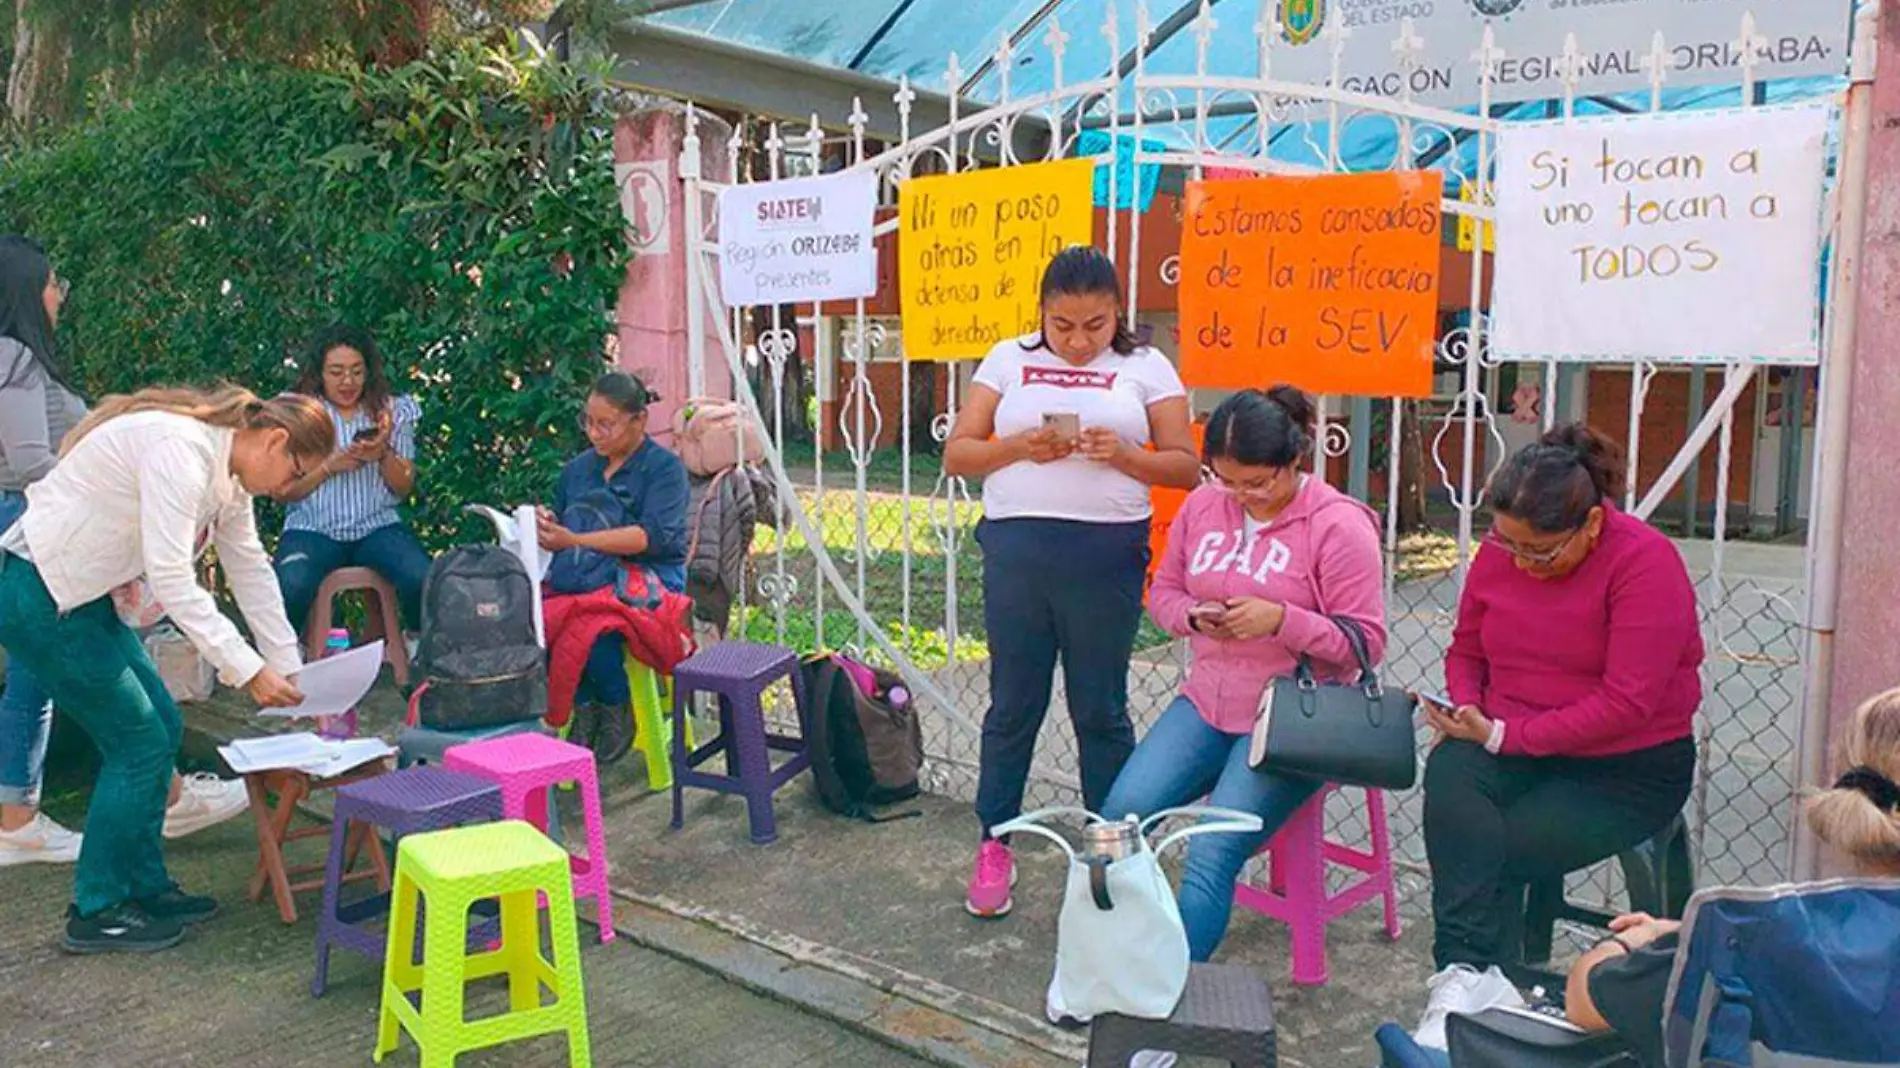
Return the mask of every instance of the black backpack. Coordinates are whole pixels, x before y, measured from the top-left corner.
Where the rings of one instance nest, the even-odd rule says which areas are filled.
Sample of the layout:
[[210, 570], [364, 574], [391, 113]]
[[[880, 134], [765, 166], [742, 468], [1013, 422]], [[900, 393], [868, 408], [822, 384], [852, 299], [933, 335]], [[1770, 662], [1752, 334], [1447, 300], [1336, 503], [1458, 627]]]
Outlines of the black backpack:
[[897, 676], [873, 668], [878, 696], [866, 696], [830, 654], [808, 657], [800, 666], [811, 711], [806, 737], [816, 791], [825, 807], [839, 814], [875, 822], [921, 815], [915, 811], [884, 817], [873, 816], [871, 809], [916, 797], [921, 792], [917, 778], [923, 762], [921, 724], [907, 697], [900, 703], [888, 699], [893, 686], [902, 686]]
[[548, 689], [546, 658], [535, 636], [534, 598], [538, 596], [523, 565], [511, 550], [490, 545], [456, 548], [435, 559], [425, 580], [422, 597], [422, 627], [417, 659], [424, 682], [416, 696], [419, 722], [426, 728], [452, 730], [473, 729], [539, 718], [546, 712]]

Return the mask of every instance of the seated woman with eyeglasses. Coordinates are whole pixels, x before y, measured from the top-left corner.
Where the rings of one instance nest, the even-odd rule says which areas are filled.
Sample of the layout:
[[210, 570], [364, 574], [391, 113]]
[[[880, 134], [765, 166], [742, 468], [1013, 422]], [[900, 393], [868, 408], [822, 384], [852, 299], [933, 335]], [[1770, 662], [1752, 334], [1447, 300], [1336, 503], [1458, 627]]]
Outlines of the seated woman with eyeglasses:
[[416, 487], [415, 434], [421, 411], [413, 397], [394, 394], [376, 341], [367, 329], [339, 323], [320, 334], [307, 355], [295, 390], [319, 399], [332, 419], [337, 450], [295, 481], [281, 496], [289, 505], [273, 563], [290, 621], [302, 630], [324, 579], [333, 571], [350, 566], [367, 567], [389, 581], [396, 591], [407, 629], [419, 630], [421, 593], [432, 559], [397, 509]]
[[[684, 606], [688, 541], [689, 482], [683, 461], [647, 434], [648, 406], [659, 398], [630, 373], [610, 372], [595, 381], [579, 422], [591, 446], [563, 468], [550, 509], [541, 509], [538, 535], [541, 547], [554, 555], [548, 567], [548, 638], [555, 691], [550, 698], [550, 719], [558, 725], [566, 721], [570, 698], [579, 711], [569, 737], [592, 748], [604, 764], [624, 756], [632, 742], [631, 695], [625, 664], [628, 637], [678, 613], [668, 606]], [[558, 691], [564, 656], [586, 659], [573, 695]], [[557, 607], [557, 598], [589, 598], [600, 611], [584, 613], [595, 622], [568, 628], [569, 606], [581, 606], [578, 600]]]
[[1638, 845], [1667, 825], [1688, 798], [1694, 771], [1693, 718], [1701, 697], [1699, 671], [1704, 655], [1693, 586], [1679, 551], [1663, 533], [1618, 509], [1625, 469], [1622, 449], [1587, 426], [1559, 426], [1509, 459], [1486, 491], [1495, 522], [1468, 571], [1445, 668], [1450, 709], [1426, 701], [1427, 718], [1441, 737], [1429, 757], [1424, 778], [1426, 847], [1432, 875], [1436, 977], [1418, 1041], [1443, 1049], [1443, 1016], [1483, 997], [1503, 979], [1484, 972], [1518, 959], [1525, 885], [1584, 868]]
[[1369, 507], [1302, 470], [1313, 454], [1315, 413], [1312, 402], [1295, 387], [1238, 391], [1218, 406], [1207, 423], [1203, 458], [1214, 479], [1191, 493], [1172, 524], [1164, 556], [1148, 596], [1149, 613], [1159, 626], [1189, 642], [1191, 657], [1185, 688], [1142, 739], [1109, 792], [1100, 814], [1112, 818], [1149, 815], [1206, 796], [1209, 804], [1253, 813], [1264, 821], [1259, 833], [1198, 836], [1189, 845], [1178, 898], [1193, 961], [1209, 961], [1228, 929], [1236, 878], [1247, 861], [1324, 783], [1255, 769], [1249, 763], [1249, 740], [1265, 692], [1274, 679], [1289, 676], [1303, 656], [1325, 680], [1357, 674], [1357, 657], [1333, 615], [1357, 622], [1376, 663], [1386, 642], [1383, 578], [1377, 520]]

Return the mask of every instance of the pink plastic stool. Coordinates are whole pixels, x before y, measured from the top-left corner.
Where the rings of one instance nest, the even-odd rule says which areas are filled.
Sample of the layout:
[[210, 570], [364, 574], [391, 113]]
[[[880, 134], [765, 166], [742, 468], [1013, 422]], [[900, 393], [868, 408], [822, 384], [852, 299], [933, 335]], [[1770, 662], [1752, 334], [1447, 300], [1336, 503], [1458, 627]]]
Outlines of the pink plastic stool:
[[[1235, 885], [1235, 903], [1288, 924], [1292, 938], [1292, 982], [1303, 985], [1325, 985], [1329, 978], [1325, 928], [1331, 922], [1376, 897], [1383, 898], [1386, 934], [1395, 941], [1401, 934], [1383, 791], [1365, 789], [1371, 833], [1371, 851], [1361, 851], [1324, 839], [1326, 797], [1338, 786], [1329, 784], [1300, 808], [1260, 851], [1270, 854], [1269, 886], [1265, 889], [1243, 879]], [[1363, 874], [1335, 893], [1328, 893], [1327, 866], [1329, 862]]]
[[522, 733], [455, 746], [445, 750], [443, 768], [482, 778], [497, 784], [501, 789], [504, 819], [524, 819], [545, 833], [548, 829], [548, 789], [565, 783], [576, 783], [582, 804], [587, 855], [570, 857], [575, 899], [592, 896], [596, 903], [600, 942], [605, 943], [614, 939], [608, 883], [603, 819], [595, 759], [590, 750], [537, 733]]

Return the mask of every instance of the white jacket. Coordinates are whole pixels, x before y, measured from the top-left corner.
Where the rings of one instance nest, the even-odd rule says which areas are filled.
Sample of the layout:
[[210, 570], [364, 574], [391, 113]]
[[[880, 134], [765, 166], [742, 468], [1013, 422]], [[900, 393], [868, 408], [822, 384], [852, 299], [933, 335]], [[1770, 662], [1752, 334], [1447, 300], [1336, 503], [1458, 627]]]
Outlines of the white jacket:
[[[279, 585], [258, 537], [251, 498], [229, 469], [234, 432], [169, 412], [142, 412], [111, 419], [92, 431], [42, 479], [27, 489], [28, 509], [19, 523], [33, 561], [61, 613], [107, 596], [112, 589], [143, 576], [166, 614], [213, 665], [228, 685], [243, 686], [266, 664], [286, 675], [302, 665], [295, 632], [287, 619]], [[195, 577], [195, 550], [207, 541], [214, 545], [239, 606], [262, 651], [253, 650]]]

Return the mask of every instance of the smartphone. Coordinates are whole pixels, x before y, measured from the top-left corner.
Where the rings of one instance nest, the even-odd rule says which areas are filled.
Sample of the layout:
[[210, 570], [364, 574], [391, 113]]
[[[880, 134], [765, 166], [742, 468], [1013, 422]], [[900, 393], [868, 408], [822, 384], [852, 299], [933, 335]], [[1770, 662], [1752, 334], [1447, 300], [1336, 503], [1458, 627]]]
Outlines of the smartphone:
[[1074, 440], [1079, 438], [1081, 428], [1079, 414], [1072, 412], [1046, 412], [1042, 418], [1042, 424], [1045, 429], [1053, 429], [1066, 440]]
[[380, 432], [380, 426], [372, 425], [360, 429], [355, 432], [352, 438], [352, 442], [362, 442], [375, 438]]
[[1199, 619], [1207, 623], [1219, 625], [1228, 612], [1225, 606], [1211, 604], [1198, 604], [1189, 609], [1190, 617]]
[[1427, 702], [1436, 706], [1441, 710], [1447, 713], [1454, 713], [1458, 707], [1447, 695], [1423, 689], [1418, 689], [1414, 691], [1416, 697], [1423, 702]]

